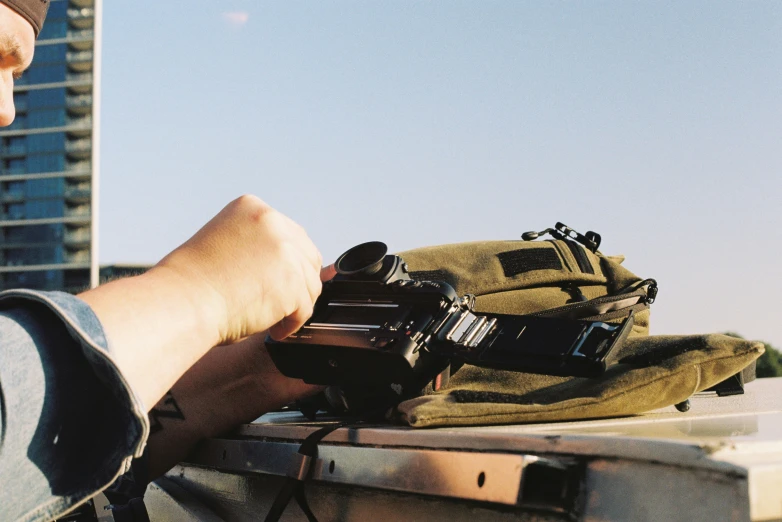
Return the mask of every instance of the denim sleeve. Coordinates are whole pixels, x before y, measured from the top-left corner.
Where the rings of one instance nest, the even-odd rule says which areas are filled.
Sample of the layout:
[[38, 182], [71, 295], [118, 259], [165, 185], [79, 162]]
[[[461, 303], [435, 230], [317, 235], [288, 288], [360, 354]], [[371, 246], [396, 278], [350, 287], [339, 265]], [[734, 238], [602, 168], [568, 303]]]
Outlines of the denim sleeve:
[[38, 292], [26, 290], [0, 291], [0, 521], [36, 521], [56, 518], [106, 487], [128, 468], [132, 458], [142, 454], [150, 430], [145, 408], [113, 362], [111, 350], [99, 321], [87, 304], [72, 295], [60, 292]]

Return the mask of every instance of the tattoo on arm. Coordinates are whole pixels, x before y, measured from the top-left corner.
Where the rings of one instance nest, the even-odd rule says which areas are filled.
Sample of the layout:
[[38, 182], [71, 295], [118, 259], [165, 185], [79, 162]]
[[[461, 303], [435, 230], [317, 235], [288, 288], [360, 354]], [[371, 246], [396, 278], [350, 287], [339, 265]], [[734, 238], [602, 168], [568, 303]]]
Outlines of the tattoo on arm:
[[181, 410], [170, 391], [165, 394], [165, 395], [154, 408], [151, 409], [149, 413], [150, 425], [150, 434], [154, 434], [162, 430], [163, 426], [159, 419], [166, 418], [171, 419], [186, 420]]

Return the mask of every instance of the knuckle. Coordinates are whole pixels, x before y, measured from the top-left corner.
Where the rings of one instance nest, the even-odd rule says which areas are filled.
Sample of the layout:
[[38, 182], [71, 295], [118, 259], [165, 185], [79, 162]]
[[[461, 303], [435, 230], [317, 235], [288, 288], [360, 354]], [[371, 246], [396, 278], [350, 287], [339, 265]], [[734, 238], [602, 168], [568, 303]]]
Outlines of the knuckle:
[[284, 237], [280, 237], [278, 244], [278, 251], [290, 272], [292, 277], [295, 275], [295, 271], [298, 264], [299, 255], [298, 250], [295, 245], [288, 239]]
[[246, 194], [236, 199], [233, 203], [239, 212], [247, 215], [249, 220], [254, 223], [260, 223], [272, 217], [276, 212], [272, 207], [256, 196], [250, 194]]
[[245, 193], [237, 198], [237, 201], [244, 203], [251, 204], [264, 204], [264, 202], [257, 196], [253, 194], [249, 193]]
[[234, 204], [240, 207], [246, 207], [250, 208], [259, 207], [267, 207], [269, 206], [258, 197], [252, 194], [245, 194], [240, 196], [233, 201]]

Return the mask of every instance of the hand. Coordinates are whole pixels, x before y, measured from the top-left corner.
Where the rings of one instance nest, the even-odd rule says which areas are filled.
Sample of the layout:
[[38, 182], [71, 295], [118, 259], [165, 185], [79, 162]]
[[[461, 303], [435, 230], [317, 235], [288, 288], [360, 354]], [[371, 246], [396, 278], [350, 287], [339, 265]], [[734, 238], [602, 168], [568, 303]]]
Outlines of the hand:
[[[277, 409], [296, 400], [312, 395], [323, 390], [326, 386], [307, 384], [303, 380], [285, 376], [277, 368], [270, 356], [264, 342], [266, 337], [265, 333], [253, 335], [234, 344], [230, 347], [244, 352], [248, 357], [242, 366], [248, 369], [255, 378], [255, 382], [258, 388], [254, 396], [258, 402], [256, 407], [261, 409], [261, 413], [254, 413], [255, 417], [243, 422], [249, 422], [264, 412]], [[320, 269], [320, 278], [323, 283], [332, 279], [337, 273], [333, 264]]]
[[253, 413], [240, 422], [250, 422], [265, 412], [272, 411], [297, 400], [312, 395], [323, 390], [326, 386], [308, 384], [300, 379], [290, 378], [281, 373], [271, 359], [264, 342], [265, 334], [257, 334], [241, 341], [232, 346], [252, 354], [246, 358], [245, 366], [254, 375], [255, 391], [253, 395], [255, 403]]
[[[157, 419], [157, 428], [148, 441], [150, 473], [153, 478], [163, 474], [188, 454], [200, 440], [217, 436], [233, 429], [238, 425], [251, 422], [265, 413], [275, 410], [298, 399], [317, 393], [324, 387], [307, 384], [300, 380], [286, 377], [279, 372], [269, 356], [264, 343], [266, 333], [259, 333], [232, 344], [214, 347], [197, 362], [176, 382], [164, 401], [152, 410], [149, 417]], [[173, 405], [181, 414], [177, 417], [163, 416], [156, 410], [171, 411]]]
[[299, 329], [312, 313], [313, 305], [321, 291], [320, 273], [322, 258], [302, 227], [269, 206], [255, 196], [242, 196], [232, 202], [184, 244], [163, 259], [153, 270], [166, 271], [178, 277], [198, 306], [207, 307], [200, 316], [213, 318], [219, 344], [230, 343], [266, 329], [274, 339], [282, 339]]

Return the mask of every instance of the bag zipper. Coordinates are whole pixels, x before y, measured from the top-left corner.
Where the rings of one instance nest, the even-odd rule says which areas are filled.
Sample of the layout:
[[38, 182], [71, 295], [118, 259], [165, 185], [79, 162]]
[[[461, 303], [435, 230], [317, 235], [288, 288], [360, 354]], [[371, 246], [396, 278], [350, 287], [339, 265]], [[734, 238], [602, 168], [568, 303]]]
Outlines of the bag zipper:
[[594, 269], [589, 260], [584, 250], [581, 246], [577, 244], [572, 241], [565, 240], [564, 242], [570, 250], [576, 260], [581, 272], [591, 274], [595, 273]]
[[[656, 280], [652, 279], [646, 279], [629, 286], [618, 293], [610, 296], [603, 296], [590, 300], [566, 305], [525, 315], [534, 316], [541, 316], [556, 315], [562, 312], [574, 311], [585, 308], [606, 303], [610, 303], [623, 300], [633, 297], [635, 293], [638, 297], [638, 301], [634, 304], [646, 304], [647, 306], [653, 303], [656, 297], [658, 291]], [[649, 286], [645, 291], [641, 291], [643, 286]]]
[[552, 244], [556, 252], [558, 253], [567, 269], [572, 273], [577, 273], [578, 271], [577, 267], [573, 267], [569, 259], [565, 254], [565, 252], [561, 244], [559, 244], [563, 241], [557, 240], [545, 240]]

